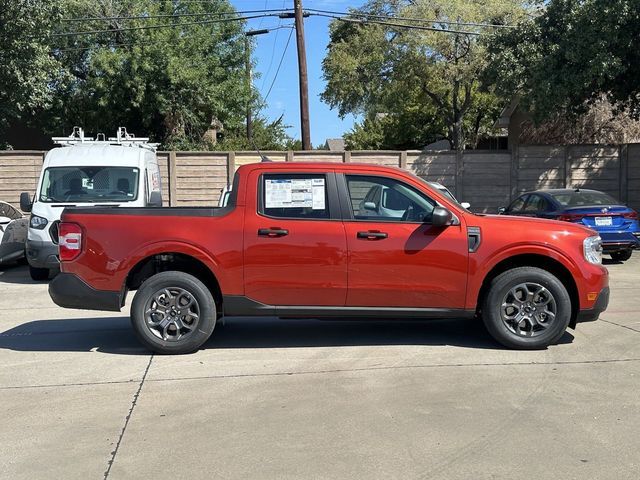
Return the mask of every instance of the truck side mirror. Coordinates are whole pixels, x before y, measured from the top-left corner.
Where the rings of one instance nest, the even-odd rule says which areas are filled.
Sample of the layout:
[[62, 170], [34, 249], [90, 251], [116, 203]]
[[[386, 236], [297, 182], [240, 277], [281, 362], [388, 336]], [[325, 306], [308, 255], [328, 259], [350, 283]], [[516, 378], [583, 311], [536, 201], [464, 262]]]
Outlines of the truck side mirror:
[[505, 214], [506, 210], [507, 210], [506, 207], [500, 207], [498, 210], [498, 214], [503, 215], [501, 214]]
[[368, 201], [363, 204], [365, 210], [374, 211], [378, 210], [377, 209], [375, 202], [372, 202]]
[[31, 212], [32, 206], [32, 201], [31, 201], [29, 193], [23, 191], [20, 195], [20, 207], [23, 212]]
[[463, 202], [460, 204], [463, 208], [467, 209], [467, 210], [471, 208], [471, 204], [468, 202]]
[[432, 218], [431, 222], [434, 227], [442, 227], [446, 226], [450, 224], [453, 218], [453, 214], [449, 210], [445, 208], [440, 206], [436, 206], [433, 211]]
[[163, 203], [162, 196], [161, 192], [157, 191], [152, 191], [150, 194], [148, 206], [153, 207], [162, 207]]

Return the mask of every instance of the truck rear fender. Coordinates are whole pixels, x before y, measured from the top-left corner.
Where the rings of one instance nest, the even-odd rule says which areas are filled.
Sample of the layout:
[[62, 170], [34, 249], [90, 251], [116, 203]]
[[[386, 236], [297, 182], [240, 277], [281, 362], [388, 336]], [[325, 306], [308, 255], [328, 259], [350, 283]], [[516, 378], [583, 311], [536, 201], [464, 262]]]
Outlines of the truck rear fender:
[[211, 292], [216, 302], [220, 306], [222, 301], [221, 276], [224, 276], [219, 264], [214, 257], [207, 252], [191, 244], [180, 242], [161, 242], [145, 246], [129, 257], [127, 264], [122, 267], [128, 272], [123, 286], [124, 296], [128, 290], [135, 290], [147, 279], [156, 273], [173, 270], [191, 274], [203, 282]]

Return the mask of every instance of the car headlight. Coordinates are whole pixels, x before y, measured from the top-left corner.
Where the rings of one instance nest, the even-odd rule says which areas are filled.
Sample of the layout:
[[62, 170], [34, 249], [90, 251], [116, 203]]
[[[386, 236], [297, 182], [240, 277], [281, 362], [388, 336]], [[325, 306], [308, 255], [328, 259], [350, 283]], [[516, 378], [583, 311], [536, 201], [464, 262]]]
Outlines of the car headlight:
[[602, 264], [602, 240], [600, 236], [592, 236], [587, 238], [583, 242], [583, 246], [584, 256], [586, 260], [590, 263], [595, 264]]
[[48, 219], [35, 215], [31, 215], [30, 222], [30, 227], [35, 229], [42, 230], [45, 228], [48, 223]]

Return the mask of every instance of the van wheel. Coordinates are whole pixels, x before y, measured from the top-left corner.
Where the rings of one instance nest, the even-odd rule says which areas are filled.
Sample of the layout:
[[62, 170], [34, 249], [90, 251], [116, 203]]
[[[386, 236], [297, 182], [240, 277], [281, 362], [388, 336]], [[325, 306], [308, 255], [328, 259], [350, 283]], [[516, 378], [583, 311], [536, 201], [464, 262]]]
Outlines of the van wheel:
[[626, 249], [628, 250], [623, 250], [611, 253], [611, 256], [614, 261], [621, 261], [619, 262], [625, 261], [630, 259], [632, 255], [632, 250], [630, 249]]
[[30, 266], [29, 267], [29, 272], [32, 279], [32, 280], [37, 281], [43, 281], [48, 280], [50, 272], [49, 269], [43, 268], [38, 268]]
[[216, 325], [216, 306], [211, 293], [202, 282], [193, 276], [183, 272], [169, 271], [154, 275], [145, 281], [135, 295], [131, 309], [131, 319], [133, 328], [139, 340], [152, 351], [162, 354], [181, 354], [194, 352], [208, 340]]
[[571, 315], [571, 300], [565, 287], [559, 279], [547, 271], [533, 267], [519, 267], [502, 273], [492, 280], [483, 304], [483, 320], [486, 327], [495, 340], [507, 347], [517, 349], [541, 349], [557, 342], [563, 335], [570, 321]]

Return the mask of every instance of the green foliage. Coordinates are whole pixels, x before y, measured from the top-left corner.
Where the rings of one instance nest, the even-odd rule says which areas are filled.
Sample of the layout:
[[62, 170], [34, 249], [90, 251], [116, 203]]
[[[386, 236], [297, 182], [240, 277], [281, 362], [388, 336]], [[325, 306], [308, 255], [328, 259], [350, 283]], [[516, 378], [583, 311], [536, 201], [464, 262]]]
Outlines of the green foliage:
[[[457, 150], [475, 142], [480, 133], [488, 131], [503, 101], [490, 92], [481, 90], [480, 75], [486, 64], [486, 48], [475, 36], [459, 33], [448, 33], [402, 29], [379, 25], [358, 25], [334, 21], [331, 26], [331, 36], [328, 54], [322, 65], [327, 86], [321, 98], [333, 107], [337, 107], [341, 116], [351, 113], [363, 115], [365, 120], [348, 135], [349, 146], [359, 148], [377, 145], [389, 147], [419, 148], [439, 138], [448, 138]], [[523, 2], [512, 0], [489, 0], [481, 2], [471, 2], [464, 0], [372, 0], [359, 11], [369, 13], [435, 19], [443, 21], [491, 23], [513, 23], [524, 15]], [[436, 27], [445, 29], [475, 31], [474, 27], [449, 25], [433, 22]]]
[[50, 105], [52, 101], [52, 92], [49, 85], [56, 80], [55, 61], [49, 55], [49, 39], [46, 34], [60, 15], [57, 1], [51, 0], [0, 0], [0, 144], [3, 144], [3, 132], [11, 123], [33, 115]]
[[[9, 124], [18, 117], [49, 134], [61, 135], [70, 132], [74, 125], [82, 125], [87, 132], [113, 135], [118, 126], [126, 126], [130, 132], [150, 137], [164, 146], [197, 149], [217, 148], [204, 135], [213, 127], [224, 126], [226, 145], [240, 145], [248, 103], [254, 112], [260, 110], [259, 94], [247, 83], [245, 62], [246, 53], [243, 22], [220, 22], [216, 16], [175, 16], [179, 14], [228, 13], [235, 11], [228, 0], [191, 1], [185, 0], [45, 0], [0, 0], [8, 6], [0, 12], [2, 23], [1, 65], [10, 69], [9, 82], [0, 87], [0, 124]], [[262, 146], [286, 148], [290, 139], [285, 135], [281, 120], [269, 123], [260, 119], [256, 124], [256, 139]], [[54, 35], [63, 32], [95, 32], [78, 35]], [[76, 22], [63, 22], [61, 18], [86, 18]], [[156, 18], [130, 19], [142, 15]], [[249, 43], [249, 55], [254, 45]]]
[[583, 113], [604, 94], [613, 104], [630, 108], [632, 115], [640, 116], [640, 50], [637, 45], [640, 34], [640, 0], [550, 0], [541, 14], [532, 21], [521, 24], [518, 29], [504, 32], [492, 38], [488, 45], [491, 62], [487, 75], [488, 80], [494, 82], [497, 88], [507, 93], [520, 96], [522, 106], [535, 113], [537, 121], [552, 118], [559, 112]]
[[286, 132], [288, 126], [284, 124], [282, 116], [273, 122], [269, 122], [264, 118], [260, 116], [253, 119], [252, 126], [252, 141], [249, 141], [246, 136], [246, 124], [237, 125], [235, 129], [226, 129], [219, 143], [213, 146], [214, 150], [239, 151], [251, 151], [257, 148], [261, 150], [301, 150], [301, 141], [292, 139]]

